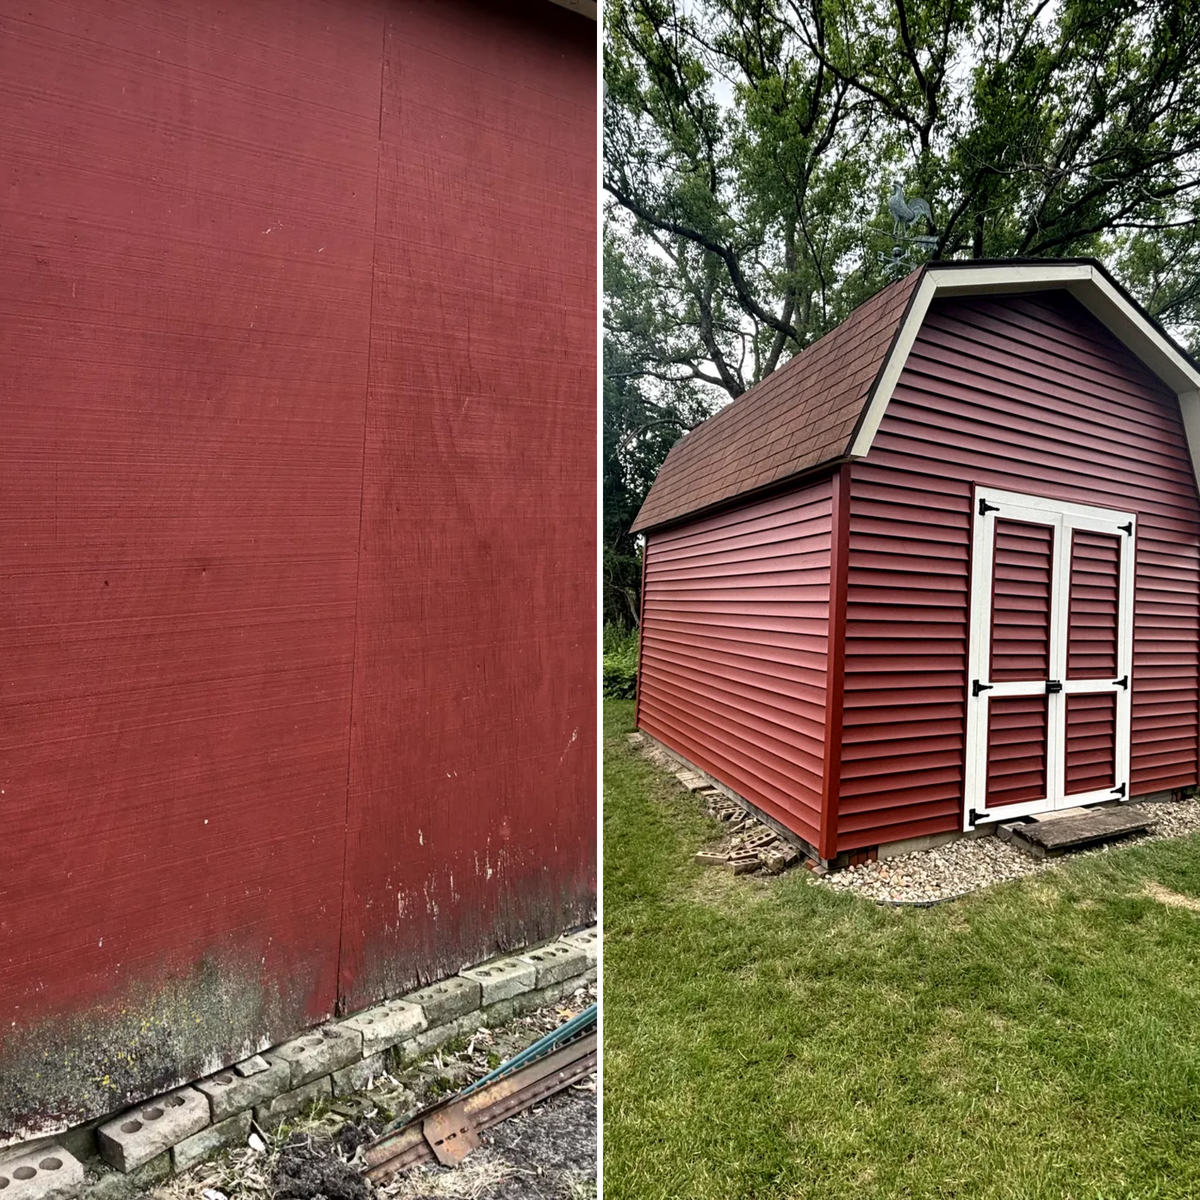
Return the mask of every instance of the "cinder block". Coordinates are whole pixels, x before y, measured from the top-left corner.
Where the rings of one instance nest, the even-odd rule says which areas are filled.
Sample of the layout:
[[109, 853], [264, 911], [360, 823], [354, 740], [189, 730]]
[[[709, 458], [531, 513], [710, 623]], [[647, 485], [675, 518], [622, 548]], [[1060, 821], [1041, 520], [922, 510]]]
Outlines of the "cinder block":
[[344, 1019], [339, 1025], [359, 1032], [362, 1040], [362, 1056], [369, 1057], [421, 1032], [428, 1024], [424, 1011], [420, 1006], [400, 1000], [393, 1000]]
[[421, 1059], [440, 1047], [452, 1041], [470, 1037], [482, 1024], [479, 1011], [476, 1011], [453, 1018], [449, 1021], [430, 1028], [413, 1038], [401, 1043], [397, 1049], [402, 1062], [407, 1063]]
[[533, 989], [536, 984], [536, 966], [514, 958], [502, 958], [460, 971], [460, 977], [478, 982], [481, 988], [481, 1004], [485, 1006]]
[[84, 1171], [79, 1161], [61, 1146], [54, 1144], [29, 1153], [11, 1158], [0, 1165], [0, 1195], [6, 1200], [66, 1200], [79, 1194], [84, 1186]]
[[582, 974], [590, 965], [585, 952], [580, 948], [561, 941], [543, 947], [521, 956], [522, 960], [535, 966], [537, 971], [536, 988], [541, 988]]
[[290, 1068], [290, 1082], [293, 1089], [321, 1076], [327, 1076], [334, 1070], [345, 1066], [362, 1057], [362, 1037], [358, 1030], [335, 1025], [328, 1025], [316, 1029], [273, 1048], [264, 1055], [270, 1061], [287, 1063]]
[[599, 942], [599, 935], [597, 927], [592, 927], [562, 936], [561, 942], [583, 950], [587, 957], [588, 966], [595, 966], [598, 960]]
[[171, 1156], [169, 1151], [165, 1151], [151, 1161], [128, 1173], [121, 1173], [105, 1166], [95, 1180], [85, 1185], [85, 1200], [141, 1200], [155, 1185], [171, 1176]]
[[100, 1154], [111, 1165], [126, 1173], [146, 1163], [185, 1138], [198, 1132], [210, 1123], [211, 1117], [208, 1099], [190, 1087], [184, 1087], [128, 1111], [99, 1127], [97, 1137]]
[[273, 1129], [285, 1121], [306, 1111], [317, 1103], [331, 1099], [332, 1095], [330, 1076], [324, 1076], [307, 1083], [298, 1088], [275, 1097], [254, 1108], [254, 1121], [265, 1130]]
[[334, 1072], [331, 1077], [332, 1093], [335, 1097], [352, 1095], [367, 1090], [373, 1082], [386, 1072], [385, 1055], [381, 1052]]
[[250, 1058], [234, 1065], [233, 1071], [240, 1076], [247, 1077], [267, 1071], [271, 1068], [271, 1064], [259, 1053]]
[[426, 1019], [427, 1025], [431, 1027], [443, 1024], [455, 1017], [479, 1008], [482, 989], [477, 981], [459, 976], [447, 979], [402, 997], [404, 1002], [420, 1006]]
[[210, 1126], [175, 1145], [171, 1151], [172, 1164], [176, 1172], [180, 1172], [226, 1148], [246, 1143], [250, 1130], [251, 1112], [245, 1111]]
[[240, 1074], [237, 1067], [228, 1069], [195, 1084], [195, 1088], [207, 1098], [211, 1108], [211, 1120], [220, 1122], [291, 1088], [291, 1065], [285, 1061], [269, 1062], [263, 1058], [265, 1069], [248, 1075]]

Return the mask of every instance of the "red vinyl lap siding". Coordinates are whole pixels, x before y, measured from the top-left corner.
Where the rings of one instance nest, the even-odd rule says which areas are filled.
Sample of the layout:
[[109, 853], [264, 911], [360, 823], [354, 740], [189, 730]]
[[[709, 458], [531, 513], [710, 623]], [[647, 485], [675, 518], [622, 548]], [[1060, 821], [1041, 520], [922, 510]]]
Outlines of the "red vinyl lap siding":
[[1133, 512], [1137, 518], [1131, 793], [1141, 795], [1197, 782], [1197, 657], [1200, 627], [1200, 507], [1175, 397], [1067, 294], [1047, 292], [1029, 296], [938, 300], [932, 305], [868, 457], [852, 469], [843, 759], [838, 826], [839, 851], [957, 829], [962, 811], [971, 508], [973, 484]]
[[831, 482], [826, 481], [651, 537], [647, 545], [639, 700], [639, 726], [813, 844], [818, 842], [823, 771], [832, 502]]

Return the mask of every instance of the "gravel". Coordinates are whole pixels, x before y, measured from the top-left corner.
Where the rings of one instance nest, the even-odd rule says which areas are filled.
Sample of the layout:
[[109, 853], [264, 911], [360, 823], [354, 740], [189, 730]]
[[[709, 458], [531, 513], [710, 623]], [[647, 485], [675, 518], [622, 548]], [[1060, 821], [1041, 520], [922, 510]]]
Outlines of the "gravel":
[[[886, 904], [908, 904], [925, 905], [962, 896], [985, 887], [1053, 869], [1062, 859], [1034, 859], [1018, 848], [993, 836], [962, 839], [934, 849], [850, 867], [813, 880], [820, 886], [854, 894]], [[1102, 854], [1115, 845], [1185, 836], [1200, 832], [1200, 799], [1156, 802], [1146, 805], [1155, 820], [1151, 831], [1076, 854]]]

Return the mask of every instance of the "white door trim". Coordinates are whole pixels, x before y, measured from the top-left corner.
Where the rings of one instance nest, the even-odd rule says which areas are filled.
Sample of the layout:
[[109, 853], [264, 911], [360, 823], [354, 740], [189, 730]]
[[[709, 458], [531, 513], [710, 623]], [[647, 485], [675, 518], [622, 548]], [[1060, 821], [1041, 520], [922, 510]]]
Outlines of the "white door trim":
[[[1124, 800], [1129, 798], [1130, 741], [1136, 516], [1129, 513], [978, 486], [973, 491], [971, 586], [969, 609], [967, 711], [963, 822], [964, 832], [982, 823], [1118, 798], [1119, 785], [1124, 784]], [[1055, 530], [1051, 585], [1049, 678], [1062, 683], [1062, 691], [1047, 695], [1047, 795], [1041, 799], [1005, 806], [989, 813], [986, 808], [987, 742], [990, 699], [1045, 694], [1045, 681], [990, 682], [990, 669], [995, 521], [999, 518], [1049, 526]], [[1078, 528], [1120, 536], [1116, 679], [1067, 680], [1067, 643], [1072, 535]], [[1067, 695], [1106, 692], [1116, 696], [1115, 788], [1067, 795], [1065, 791], [1065, 720]]]

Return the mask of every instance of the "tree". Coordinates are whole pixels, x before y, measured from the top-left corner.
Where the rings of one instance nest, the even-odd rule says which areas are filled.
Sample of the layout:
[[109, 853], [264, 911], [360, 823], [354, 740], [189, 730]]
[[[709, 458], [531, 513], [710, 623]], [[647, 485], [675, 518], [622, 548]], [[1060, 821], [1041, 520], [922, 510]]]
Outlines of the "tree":
[[[607, 224], [630, 277], [609, 303], [615, 338], [635, 353], [658, 377], [699, 382], [732, 399], [834, 325], [894, 276], [880, 254], [892, 245], [885, 200], [895, 179], [933, 204], [933, 257], [993, 258], [1094, 255], [1107, 262], [1161, 321], [1200, 347], [1200, 55], [1200, 6], [1193, 0], [657, 0], [613, 0], [606, 6], [604, 187], [610, 199]], [[625, 296], [638, 306], [653, 298], [653, 318], [626, 320]]]
[[628, 531], [658, 469], [673, 443], [712, 412], [711, 398], [695, 387], [695, 379], [647, 355], [664, 320], [645, 281], [658, 273], [654, 263], [633, 271], [614, 240], [605, 236], [606, 330], [603, 347], [603, 598], [605, 622], [632, 629], [638, 622], [642, 563], [637, 538]]

